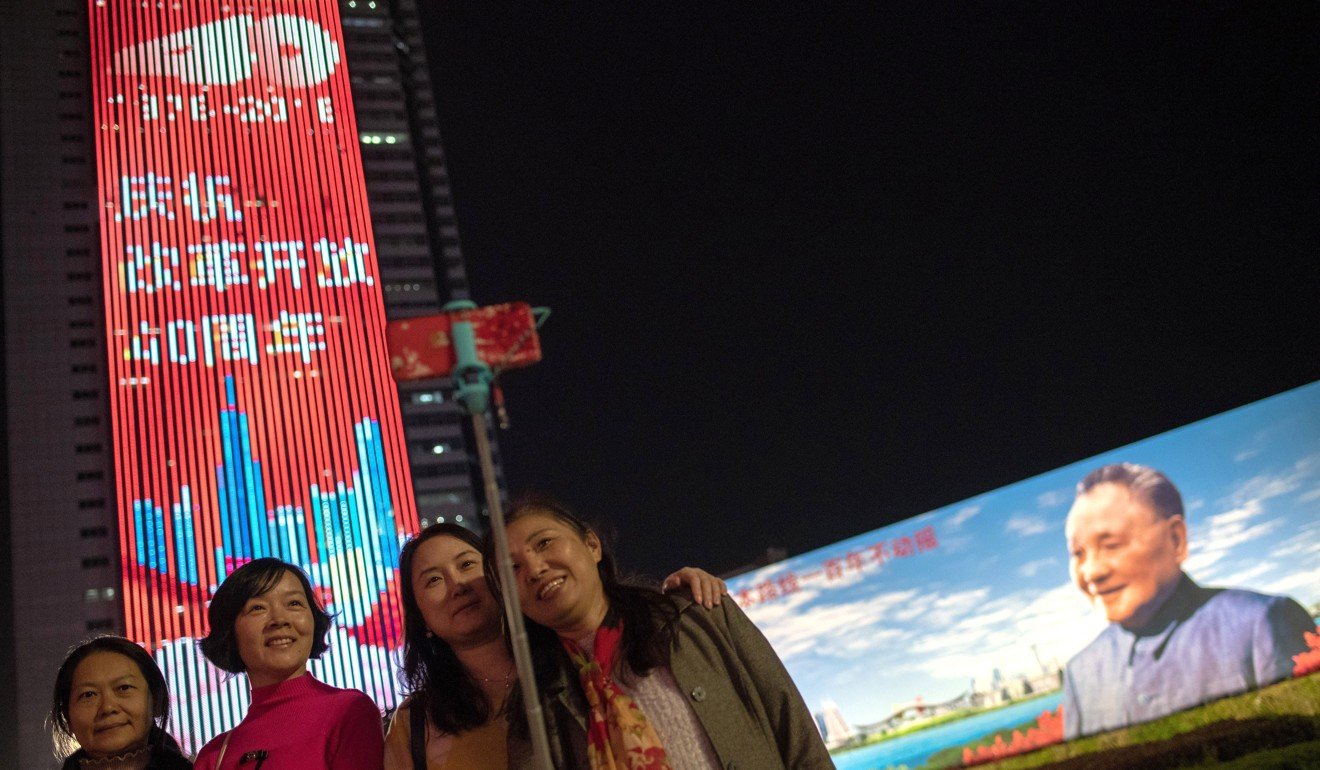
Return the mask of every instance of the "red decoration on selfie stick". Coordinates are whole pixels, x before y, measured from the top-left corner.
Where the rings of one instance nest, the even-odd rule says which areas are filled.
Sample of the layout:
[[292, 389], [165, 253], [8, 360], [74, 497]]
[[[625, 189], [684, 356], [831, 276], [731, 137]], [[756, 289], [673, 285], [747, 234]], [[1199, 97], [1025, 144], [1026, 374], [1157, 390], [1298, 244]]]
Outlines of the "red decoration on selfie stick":
[[397, 380], [411, 380], [447, 376], [453, 372], [457, 361], [453, 337], [453, 325], [456, 321], [471, 323], [479, 360], [494, 370], [496, 376], [503, 370], [524, 367], [540, 361], [542, 356], [537, 329], [549, 314], [548, 308], [532, 308], [527, 303], [515, 302], [394, 321], [387, 324], [386, 333], [392, 373]]

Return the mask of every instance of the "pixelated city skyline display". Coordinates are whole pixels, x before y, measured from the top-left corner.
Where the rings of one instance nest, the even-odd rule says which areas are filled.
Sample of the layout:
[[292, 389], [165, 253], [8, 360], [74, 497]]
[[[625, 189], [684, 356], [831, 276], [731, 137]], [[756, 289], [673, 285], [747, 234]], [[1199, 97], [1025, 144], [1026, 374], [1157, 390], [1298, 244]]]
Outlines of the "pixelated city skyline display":
[[337, 622], [330, 653], [312, 665], [315, 674], [332, 684], [362, 688], [383, 707], [396, 703], [398, 687], [390, 653], [401, 637], [396, 557], [402, 537], [418, 528], [395, 389], [385, 352], [384, 311], [337, 6], [330, 0], [141, 4], [115, 0], [92, 0], [89, 4], [109, 365], [126, 633], [152, 650], [166, 672], [176, 704], [174, 729], [189, 750], [237, 722], [247, 708], [246, 684], [220, 675], [197, 653], [195, 640], [206, 633], [205, 604], [225, 575], [252, 558], [271, 555], [302, 565]]
[[[920, 766], [938, 752], [957, 761], [984, 757], [961, 752], [984, 736], [1021, 727], [1021, 744], [1058, 741], [1063, 731], [1060, 669], [1108, 625], [1071, 579], [1063, 526], [1078, 483], [1089, 471], [1112, 462], [1134, 462], [1159, 469], [1179, 488], [1187, 511], [1189, 554], [1182, 568], [1200, 585], [1233, 587], [1292, 597], [1314, 616], [1320, 612], [1320, 383], [1316, 383], [751, 572], [729, 581], [732, 594], [777, 650], [812, 710], [841, 770]], [[911, 726], [932, 715], [947, 719], [938, 725], [857, 747], [857, 736]]]

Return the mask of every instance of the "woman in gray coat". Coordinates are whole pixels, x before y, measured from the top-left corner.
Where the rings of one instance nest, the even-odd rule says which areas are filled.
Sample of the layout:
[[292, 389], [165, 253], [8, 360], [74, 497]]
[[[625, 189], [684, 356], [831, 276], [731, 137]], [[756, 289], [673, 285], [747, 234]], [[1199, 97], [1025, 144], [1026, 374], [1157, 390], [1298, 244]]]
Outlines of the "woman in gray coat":
[[[732, 601], [709, 609], [646, 587], [621, 582], [596, 533], [555, 500], [540, 497], [516, 503], [506, 515], [506, 532], [514, 565], [517, 591], [526, 617], [556, 766], [585, 768], [626, 767], [671, 768], [833, 768], [833, 764], [799, 692], [768, 642]], [[509, 767], [520, 767], [525, 760], [511, 750]]]

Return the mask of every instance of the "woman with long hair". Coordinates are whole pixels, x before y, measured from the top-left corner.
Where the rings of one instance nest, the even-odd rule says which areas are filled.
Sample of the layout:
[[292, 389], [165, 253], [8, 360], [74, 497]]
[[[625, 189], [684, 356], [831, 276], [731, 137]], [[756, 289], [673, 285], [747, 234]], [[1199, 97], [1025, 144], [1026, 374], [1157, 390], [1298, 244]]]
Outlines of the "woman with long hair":
[[166, 730], [169, 718], [168, 688], [161, 670], [146, 650], [124, 637], [99, 635], [72, 648], [56, 673], [53, 700], [48, 719], [56, 745], [57, 756], [63, 758], [63, 770], [110, 768], [117, 770], [188, 770], [192, 765]]
[[332, 688], [307, 673], [308, 660], [325, 653], [331, 619], [316, 599], [307, 577], [299, 567], [270, 557], [248, 562], [227, 577], [216, 592], [207, 611], [211, 633], [201, 641], [201, 651], [211, 663], [230, 673], [245, 673], [252, 688], [249, 710], [238, 726], [211, 739], [198, 754], [195, 767], [207, 770], [259, 770], [268, 759], [271, 767], [324, 768], [328, 770], [369, 770], [381, 768], [383, 745], [380, 713], [372, 700], [359, 690]]
[[[799, 692], [768, 642], [732, 601], [709, 610], [684, 599], [618, 577], [614, 563], [595, 532], [560, 503], [548, 498], [533, 498], [514, 505], [505, 517], [517, 591], [527, 623], [554, 761], [557, 767], [606, 768], [758, 768], [833, 768], [833, 764]], [[527, 766], [527, 756], [509, 756], [509, 767]]]
[[[479, 536], [457, 524], [439, 523], [425, 528], [404, 546], [400, 559], [401, 590], [405, 614], [404, 682], [411, 692], [392, 718], [386, 740], [385, 763], [386, 770], [446, 770], [452, 768], [505, 768], [509, 751], [507, 708], [511, 693], [516, 690], [517, 671], [505, 632], [502, 605], [490, 589]], [[719, 602], [724, 583], [700, 570], [686, 567], [667, 578], [666, 586], [689, 588], [695, 599], [711, 606]], [[515, 736], [514, 754], [520, 750]]]

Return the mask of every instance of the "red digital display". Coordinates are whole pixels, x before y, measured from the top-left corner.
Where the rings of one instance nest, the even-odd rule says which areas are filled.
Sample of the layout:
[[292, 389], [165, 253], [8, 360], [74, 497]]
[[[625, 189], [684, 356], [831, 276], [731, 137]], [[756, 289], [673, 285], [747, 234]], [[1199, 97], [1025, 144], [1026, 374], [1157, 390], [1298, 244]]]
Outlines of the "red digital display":
[[337, 620], [330, 651], [313, 670], [330, 683], [362, 688], [386, 706], [398, 697], [390, 653], [401, 637], [396, 561], [400, 541], [418, 525], [386, 345], [384, 309], [337, 6], [328, 0], [140, 4], [118, 0], [91, 0], [90, 18], [102, 252], [126, 633], [152, 650], [167, 672], [178, 705], [176, 729], [189, 749], [234, 723], [244, 710], [245, 689], [223, 680], [196, 652], [194, 640], [206, 634], [205, 603], [226, 575], [248, 559], [271, 554], [302, 565]]

